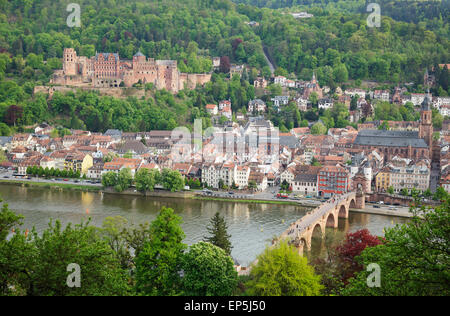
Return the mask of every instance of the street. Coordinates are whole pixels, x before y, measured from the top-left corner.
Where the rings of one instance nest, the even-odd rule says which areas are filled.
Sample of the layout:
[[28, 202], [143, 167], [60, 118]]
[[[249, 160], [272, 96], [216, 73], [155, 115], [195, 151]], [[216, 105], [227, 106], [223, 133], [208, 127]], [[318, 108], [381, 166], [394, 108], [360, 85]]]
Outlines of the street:
[[50, 183], [60, 183], [76, 185], [93, 186], [100, 187], [103, 185], [100, 183], [91, 183], [90, 180], [78, 179], [63, 178], [53, 179], [48, 179], [36, 177], [31, 177], [31, 179], [25, 176], [14, 176], [14, 172], [12, 170], [8, 170], [0, 169], [0, 180], [8, 180], [22, 182], [27, 182]]

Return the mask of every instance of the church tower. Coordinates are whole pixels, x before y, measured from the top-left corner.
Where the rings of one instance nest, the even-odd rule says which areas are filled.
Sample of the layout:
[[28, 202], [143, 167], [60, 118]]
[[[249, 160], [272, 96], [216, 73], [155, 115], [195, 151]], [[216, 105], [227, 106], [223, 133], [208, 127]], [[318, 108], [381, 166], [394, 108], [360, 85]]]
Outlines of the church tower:
[[315, 74], [315, 72], [313, 72], [313, 74], [312, 78], [311, 83], [316, 84], [317, 82]]
[[433, 136], [432, 113], [431, 106], [432, 102], [431, 99], [429, 92], [422, 103], [421, 115], [421, 119], [419, 129], [419, 137], [425, 140], [431, 151], [433, 144]]

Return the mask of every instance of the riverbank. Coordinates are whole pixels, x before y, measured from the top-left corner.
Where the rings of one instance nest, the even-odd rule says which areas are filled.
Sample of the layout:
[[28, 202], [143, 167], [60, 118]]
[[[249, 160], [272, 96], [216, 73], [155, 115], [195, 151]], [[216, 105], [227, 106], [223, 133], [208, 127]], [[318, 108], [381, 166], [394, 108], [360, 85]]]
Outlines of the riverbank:
[[[288, 224], [296, 221], [309, 211], [298, 206], [255, 203], [250, 204], [233, 202], [229, 200], [225, 202], [217, 201], [206, 201], [190, 198], [165, 198], [125, 195], [121, 194], [101, 194], [94, 192], [48, 189], [40, 187], [24, 187], [17, 185], [8, 185], [0, 183], [0, 193], [3, 199], [15, 213], [25, 216], [23, 228], [31, 230], [34, 226], [39, 234], [48, 229], [49, 220], [59, 220], [64, 227], [70, 223], [74, 225], [90, 220], [92, 226], [101, 227], [107, 218], [120, 216], [126, 219], [130, 225], [139, 225], [156, 219], [162, 207], [168, 207], [174, 209], [177, 215], [182, 217], [182, 227], [186, 236], [183, 242], [190, 245], [202, 240], [210, 233], [206, 230], [210, 224], [211, 218], [219, 211], [224, 218], [228, 225], [228, 231], [231, 236], [230, 240], [233, 244], [232, 255], [243, 267], [249, 266], [257, 257], [271, 242], [273, 236], [278, 236], [287, 229]], [[404, 223], [409, 219], [375, 215], [368, 216], [351, 212], [348, 220], [344, 220], [338, 229], [341, 233], [335, 236], [343, 236], [347, 233], [356, 231], [362, 228], [368, 228], [372, 235], [383, 236], [383, 229], [392, 227], [398, 224]]]
[[223, 198], [207, 197], [199, 196], [195, 196], [191, 199], [206, 201], [227, 202], [237, 203], [256, 204], [268, 204], [287, 205], [305, 207], [315, 207], [311, 205], [303, 205], [297, 202], [287, 201], [267, 200], [249, 199], [245, 199]]
[[401, 211], [397, 210], [396, 211], [392, 210], [387, 210], [368, 208], [363, 209], [365, 210], [351, 209], [350, 208], [350, 212], [358, 213], [367, 214], [381, 215], [394, 217], [411, 218], [414, 216], [411, 212], [402, 210]]
[[190, 199], [194, 197], [196, 193], [192, 191], [185, 191], [175, 192], [160, 190], [151, 191], [147, 191], [143, 193], [134, 189], [130, 189], [120, 192], [115, 191], [115, 189], [111, 188], [103, 188], [102, 191], [104, 193], [114, 195], [124, 195], [133, 196], [148, 197], [167, 198]]
[[11, 185], [15, 186], [28, 187], [36, 187], [49, 189], [62, 190], [80, 191], [89, 192], [99, 192], [104, 188], [101, 186], [95, 186], [61, 183], [41, 182], [29, 181], [5, 180], [0, 180], [0, 184]]
[[[24, 187], [32, 187], [56, 190], [65, 190], [72, 191], [93, 192], [97, 193], [100, 192], [113, 195], [122, 195], [148, 197], [163, 198], [188, 199], [204, 201], [222, 202], [246, 204], [267, 204], [293, 206], [309, 208], [315, 208], [317, 205], [303, 203], [295, 201], [272, 200], [262, 199], [247, 199], [213, 197], [203, 196], [194, 191], [173, 192], [167, 191], [149, 191], [144, 194], [144, 193], [131, 189], [122, 192], [118, 192], [111, 188], [105, 188], [100, 186], [67, 183], [45, 182], [41, 182], [18, 180], [10, 180], [0, 179], [0, 184], [10, 185]], [[413, 214], [409, 212], [409, 209], [399, 210], [386, 210], [367, 207], [363, 210], [352, 209], [351, 212], [366, 214], [382, 215], [386, 216], [406, 218], [412, 218]]]

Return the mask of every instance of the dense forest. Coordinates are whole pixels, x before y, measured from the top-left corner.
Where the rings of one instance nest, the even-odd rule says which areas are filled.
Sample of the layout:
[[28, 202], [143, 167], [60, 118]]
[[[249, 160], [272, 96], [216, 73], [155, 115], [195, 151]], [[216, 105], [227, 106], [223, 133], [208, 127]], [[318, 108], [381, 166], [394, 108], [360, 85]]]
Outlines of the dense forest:
[[[162, 1], [126, 0], [79, 0], [81, 11], [81, 27], [69, 28], [66, 23], [67, 16], [66, 7], [72, 1], [32, 0], [24, 1], [20, 0], [10, 1], [0, 0], [0, 49], [16, 55], [27, 55], [31, 53], [42, 55], [45, 59], [53, 57], [61, 57], [64, 47], [75, 47], [80, 55], [92, 56], [97, 51], [118, 52], [122, 58], [129, 59], [139, 50], [146, 55], [158, 59], [177, 59], [184, 62], [189, 61], [194, 68], [197, 61], [188, 58], [195, 45], [189, 49], [189, 43], [196, 43], [203, 56], [229, 56], [231, 61], [251, 63], [255, 66], [265, 66], [265, 61], [261, 51], [260, 41], [248, 25], [242, 23], [249, 18], [236, 13], [230, 1], [166, 0]], [[232, 45], [235, 38], [241, 39], [244, 43], [242, 47]], [[247, 60], [246, 56], [254, 56], [253, 60]]]
[[380, 4], [381, 14], [392, 18], [399, 21], [412, 22], [416, 23], [427, 19], [432, 20], [436, 18], [448, 21], [448, 17], [450, 12], [450, 2], [447, 0], [428, 0], [423, 1], [411, 0], [398, 1], [392, 0], [233, 0], [233, 2], [240, 4], [246, 4], [256, 6], [261, 8], [265, 7], [275, 9], [285, 8], [302, 9], [308, 9], [312, 7], [317, 7], [329, 10], [336, 10], [354, 13], [362, 13], [366, 12], [368, 3], [375, 3]]
[[330, 12], [317, 8], [311, 10], [315, 18], [296, 20], [293, 16], [265, 9], [261, 10], [251, 6], [239, 6], [238, 11], [261, 24], [254, 29], [263, 41], [276, 65], [281, 68], [287, 73], [296, 73], [303, 79], [309, 79], [315, 69], [320, 82], [332, 86], [345, 82], [349, 79], [372, 80], [387, 82], [423, 81], [424, 68], [430, 67], [436, 63], [443, 63], [450, 58], [450, 49], [448, 31], [448, 24], [441, 20], [437, 22], [440, 26], [439, 33], [427, 29], [426, 23], [416, 24], [396, 21], [388, 17], [382, 17], [381, 28], [373, 28], [367, 27], [367, 15]]
[[[380, 28], [367, 28], [367, 13], [359, 13], [354, 10], [345, 11], [336, 8], [341, 1], [321, 1], [325, 6], [316, 6], [307, 11], [314, 14], [314, 18], [298, 20], [282, 11], [235, 3], [229, 0], [164, 0], [160, 1], [138, 0], [81, 0], [81, 27], [67, 27], [66, 20], [69, 14], [66, 9], [70, 1], [32, 0], [0, 0], [0, 117], [2, 134], [9, 134], [8, 129], [15, 129], [45, 120], [68, 127], [103, 131], [110, 127], [127, 130], [169, 129], [175, 125], [187, 125], [197, 118], [203, 118], [206, 127], [210, 124], [204, 106], [225, 99], [231, 99], [234, 112], [246, 107], [248, 101], [254, 97], [253, 80], [258, 75], [270, 76], [270, 71], [264, 56], [264, 47], [277, 68], [274, 73], [309, 80], [314, 70], [321, 84], [333, 88], [349, 82], [357, 86], [364, 80], [395, 83], [413, 81], [417, 84], [422, 83], [425, 69], [450, 61], [450, 45], [447, 20], [440, 15], [432, 20], [427, 19], [417, 24], [397, 21], [389, 17], [383, 17]], [[80, 92], [56, 96], [51, 100], [42, 95], [33, 95], [34, 85], [47, 85], [53, 70], [61, 68], [62, 50], [67, 47], [74, 47], [80, 55], [93, 56], [96, 51], [117, 52], [126, 60], [139, 50], [149, 57], [160, 59], [176, 59], [182, 72], [211, 72], [211, 57], [217, 56], [232, 63], [247, 65], [249, 69], [240, 80], [228, 80], [225, 68], [221, 74], [214, 74], [212, 82], [193, 91], [183, 91], [175, 96], [162, 92], [155, 93], [153, 86], [146, 86], [145, 90], [151, 90], [150, 100], [118, 99], [100, 96], [93, 92]], [[289, 106], [283, 114], [268, 114], [277, 125], [288, 129], [305, 124], [303, 115]], [[293, 1], [293, 5], [309, 5], [308, 1]], [[250, 26], [249, 21], [257, 21], [259, 25]], [[356, 5], [362, 1], [347, 1]], [[444, 87], [442, 95], [449, 93]]]

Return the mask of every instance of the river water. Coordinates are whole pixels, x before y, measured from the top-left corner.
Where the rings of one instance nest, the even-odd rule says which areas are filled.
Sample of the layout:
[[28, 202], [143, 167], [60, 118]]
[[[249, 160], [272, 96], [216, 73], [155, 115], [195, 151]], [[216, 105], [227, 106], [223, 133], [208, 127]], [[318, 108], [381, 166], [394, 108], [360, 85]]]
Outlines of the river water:
[[[270, 204], [251, 204], [227, 202], [141, 197], [84, 192], [61, 191], [38, 188], [29, 188], [7, 185], [0, 185], [0, 195], [12, 210], [25, 216], [24, 227], [30, 229], [34, 227], [40, 232], [47, 228], [50, 219], [59, 219], [63, 224], [84, 222], [90, 218], [93, 225], [100, 226], [105, 218], [119, 215], [136, 224], [150, 222], [155, 219], [161, 207], [166, 206], [174, 209], [183, 219], [182, 227], [186, 235], [184, 242], [190, 245], [201, 240], [207, 233], [206, 228], [212, 216], [218, 211], [224, 216], [228, 224], [233, 246], [232, 256], [245, 266], [252, 262], [270, 243], [272, 238], [279, 235], [288, 228], [289, 224], [301, 218], [309, 209], [295, 206]], [[385, 216], [355, 213], [350, 213], [349, 220], [339, 219], [339, 228], [335, 231], [327, 228], [327, 234], [334, 232], [343, 238], [346, 232], [368, 228], [372, 234], [383, 236], [383, 227], [391, 227], [397, 224], [406, 222], [408, 219]]]

